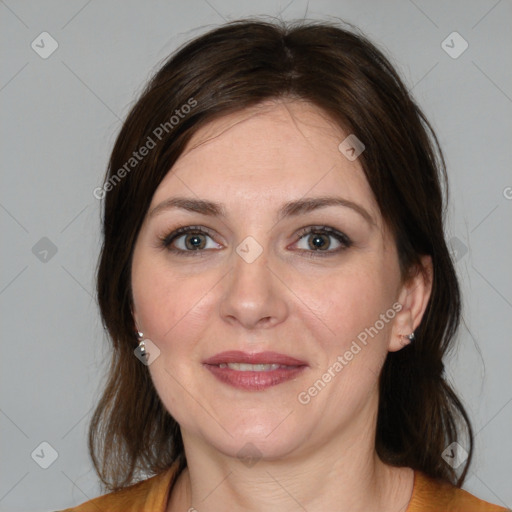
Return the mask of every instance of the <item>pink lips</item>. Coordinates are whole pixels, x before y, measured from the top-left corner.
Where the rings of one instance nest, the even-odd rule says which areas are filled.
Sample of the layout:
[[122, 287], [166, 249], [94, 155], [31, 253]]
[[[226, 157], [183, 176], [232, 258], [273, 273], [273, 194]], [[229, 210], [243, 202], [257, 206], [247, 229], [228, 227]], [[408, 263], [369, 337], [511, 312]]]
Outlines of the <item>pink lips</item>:
[[[294, 378], [308, 366], [306, 362], [281, 354], [273, 352], [263, 352], [251, 354], [239, 351], [228, 351], [217, 354], [203, 362], [204, 367], [208, 369], [214, 376], [222, 382], [237, 388], [247, 390], [262, 390], [289, 380]], [[272, 365], [272, 369], [263, 369], [249, 370], [233, 369], [226, 365], [236, 363], [244, 365]]]

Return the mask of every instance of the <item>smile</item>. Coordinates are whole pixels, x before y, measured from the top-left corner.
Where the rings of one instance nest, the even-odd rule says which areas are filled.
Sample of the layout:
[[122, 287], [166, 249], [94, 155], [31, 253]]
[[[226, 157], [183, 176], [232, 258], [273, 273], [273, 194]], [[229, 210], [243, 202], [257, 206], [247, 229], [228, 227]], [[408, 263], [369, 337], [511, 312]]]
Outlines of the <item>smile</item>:
[[219, 368], [229, 368], [233, 370], [248, 372], [252, 372], [269, 371], [276, 370], [280, 368], [289, 368], [288, 366], [277, 364], [258, 364], [236, 363], [223, 363], [219, 364]]
[[251, 354], [238, 351], [231, 351], [218, 354], [203, 362], [203, 366], [219, 381], [229, 386], [248, 391], [260, 391], [296, 378], [301, 373], [308, 367], [306, 362], [286, 355], [273, 352], [266, 352]]

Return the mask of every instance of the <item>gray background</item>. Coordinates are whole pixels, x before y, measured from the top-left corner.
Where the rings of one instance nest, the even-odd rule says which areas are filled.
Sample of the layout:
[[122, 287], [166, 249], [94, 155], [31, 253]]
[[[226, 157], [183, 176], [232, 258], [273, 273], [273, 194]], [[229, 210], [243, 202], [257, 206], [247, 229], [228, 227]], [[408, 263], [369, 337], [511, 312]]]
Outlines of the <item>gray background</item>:
[[[99, 203], [91, 191], [100, 185], [111, 146], [130, 105], [152, 72], [179, 44], [229, 19], [258, 14], [280, 16], [286, 19], [340, 17], [357, 25], [389, 53], [437, 131], [446, 154], [452, 193], [447, 235], [456, 254], [463, 289], [466, 327], [461, 328], [459, 347], [449, 361], [448, 371], [470, 412], [477, 434], [475, 460], [465, 488], [483, 498], [512, 508], [511, 465], [512, 388], [511, 383], [512, 273], [511, 269], [512, 155], [512, 5], [510, 0], [453, 1], [301, 0], [263, 0], [258, 3], [231, 0], [151, 1], [26, 1], [0, 0], [2, 65], [0, 77], [2, 187], [0, 191], [0, 219], [2, 231], [2, 264], [0, 268], [0, 297], [2, 336], [0, 424], [1, 462], [0, 511], [47, 511], [73, 506], [99, 494], [99, 489], [86, 449], [86, 430], [92, 407], [98, 398], [106, 362], [106, 346], [94, 298], [94, 273], [99, 246]], [[44, 60], [30, 45], [45, 30], [58, 42], [58, 49]], [[461, 51], [464, 41], [446, 37], [456, 30], [470, 46], [456, 58], [447, 54]], [[51, 462], [51, 448], [38, 446], [46, 440], [59, 456], [46, 470], [38, 465]], [[45, 39], [44, 52], [51, 48], [49, 39]]]

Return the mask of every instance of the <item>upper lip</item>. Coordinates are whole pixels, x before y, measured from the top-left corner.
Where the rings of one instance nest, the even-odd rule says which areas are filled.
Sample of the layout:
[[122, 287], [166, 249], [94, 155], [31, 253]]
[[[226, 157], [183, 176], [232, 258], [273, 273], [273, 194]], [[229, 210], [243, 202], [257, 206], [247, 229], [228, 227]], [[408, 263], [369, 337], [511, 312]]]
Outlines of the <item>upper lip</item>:
[[274, 352], [268, 351], [256, 353], [248, 353], [240, 351], [226, 351], [217, 354], [205, 360], [203, 364], [214, 365], [233, 363], [258, 364], [277, 364], [289, 366], [304, 366], [308, 364], [306, 362], [286, 355]]

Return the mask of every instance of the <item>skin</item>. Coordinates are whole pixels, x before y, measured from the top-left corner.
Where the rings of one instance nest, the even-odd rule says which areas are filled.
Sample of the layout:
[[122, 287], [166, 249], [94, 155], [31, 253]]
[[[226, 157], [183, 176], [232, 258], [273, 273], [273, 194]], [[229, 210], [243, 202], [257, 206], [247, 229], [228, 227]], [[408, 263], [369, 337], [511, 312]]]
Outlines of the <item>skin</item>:
[[[167, 510], [260, 510], [284, 512], [289, 510], [404, 511], [411, 497], [414, 476], [411, 468], [393, 468], [379, 460], [374, 448], [378, 400], [378, 375], [388, 352], [404, 347], [404, 337], [419, 325], [430, 295], [430, 258], [423, 258], [426, 273], [418, 272], [407, 282], [402, 281], [394, 242], [384, 222], [358, 159], [350, 162], [337, 147], [348, 135], [315, 107], [302, 101], [270, 101], [251, 109], [226, 116], [200, 129], [156, 190], [135, 246], [132, 268], [133, 312], [137, 328], [161, 350], [160, 355], [148, 368], [162, 402], [181, 427], [189, 467], [179, 476]], [[217, 380], [202, 364], [205, 359], [225, 350], [252, 352], [274, 351], [306, 361], [309, 367], [296, 378], [261, 391], [238, 390]], [[403, 308], [305, 405], [296, 399], [329, 369], [365, 328], [369, 328], [398, 301]], [[276, 221], [277, 210], [289, 200], [333, 195], [357, 203], [371, 215], [371, 222], [349, 207], [330, 206]], [[160, 241], [176, 228], [187, 225], [208, 227], [211, 235], [199, 235], [206, 247], [189, 256], [170, 252]], [[181, 209], [161, 209], [151, 214], [155, 207], [175, 195], [224, 203], [226, 217], [214, 217]], [[321, 255], [307, 244], [315, 235], [300, 235], [300, 228], [328, 226], [348, 235], [353, 244], [338, 253], [339, 241], [324, 234], [325, 249]], [[238, 255], [236, 248], [249, 235], [254, 238], [264, 251], [251, 264]], [[250, 442], [258, 450], [254, 465], [246, 465], [238, 456]], [[186, 250], [185, 242], [195, 235], [180, 236], [172, 246]]]

